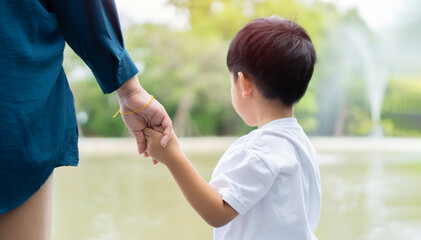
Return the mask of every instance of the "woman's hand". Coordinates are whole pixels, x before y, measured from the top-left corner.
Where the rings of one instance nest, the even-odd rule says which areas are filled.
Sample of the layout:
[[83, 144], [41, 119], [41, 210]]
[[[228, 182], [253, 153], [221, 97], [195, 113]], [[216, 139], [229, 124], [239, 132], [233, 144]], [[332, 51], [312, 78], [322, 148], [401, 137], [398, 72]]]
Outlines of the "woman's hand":
[[[158, 101], [154, 99], [146, 108], [130, 114], [122, 114], [122, 118], [125, 124], [136, 139], [139, 154], [145, 153], [146, 143], [143, 130], [148, 127], [156, 129], [162, 125], [163, 130], [163, 134], [160, 140], [160, 145], [165, 148], [168, 142], [169, 142], [172, 131], [172, 124], [171, 120], [163, 106]], [[121, 112], [129, 112], [141, 108], [151, 101], [151, 97], [140, 85], [137, 76], [135, 76], [127, 81], [116, 91], [120, 106]]]

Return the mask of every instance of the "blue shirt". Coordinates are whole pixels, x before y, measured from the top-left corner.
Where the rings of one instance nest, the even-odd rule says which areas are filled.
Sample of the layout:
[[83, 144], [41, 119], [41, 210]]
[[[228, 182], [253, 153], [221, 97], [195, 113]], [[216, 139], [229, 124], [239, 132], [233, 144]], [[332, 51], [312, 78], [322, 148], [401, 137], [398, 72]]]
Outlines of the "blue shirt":
[[0, 0], [0, 201], [0, 214], [10, 211], [21, 204], [37, 191], [57, 166], [75, 166], [78, 162], [77, 140], [78, 136], [73, 97], [62, 66], [65, 41], [84, 61], [92, 71], [104, 93], [110, 93], [139, 72], [125, 49], [117, 12], [114, 0]]

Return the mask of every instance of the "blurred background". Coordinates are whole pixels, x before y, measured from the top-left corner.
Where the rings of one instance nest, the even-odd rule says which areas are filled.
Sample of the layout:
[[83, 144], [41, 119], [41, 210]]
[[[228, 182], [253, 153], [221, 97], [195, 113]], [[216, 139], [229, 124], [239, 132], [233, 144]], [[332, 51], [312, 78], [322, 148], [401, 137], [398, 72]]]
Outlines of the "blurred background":
[[[314, 42], [318, 57], [315, 73], [305, 96], [296, 107], [296, 115], [308, 135], [327, 136], [368, 136], [380, 125], [385, 136], [421, 136], [421, 27], [421, 2], [414, 0], [389, 1], [371, 0], [367, 1], [359, 0], [300, 1], [286, 0], [202, 0], [198, 1], [188, 0], [155, 1], [117, 0], [116, 3], [120, 14], [126, 46], [141, 72], [140, 83], [163, 104], [172, 118], [179, 136], [241, 135], [250, 131], [236, 114], [230, 103], [228, 71], [226, 67], [226, 56], [229, 43], [239, 29], [252, 19], [263, 16], [278, 15], [295, 21], [306, 29]], [[121, 122], [110, 118], [118, 107], [115, 94], [102, 95], [90, 71], [68, 47], [65, 62], [65, 67], [74, 92], [81, 132], [82, 136], [111, 137], [130, 136]]]
[[[421, 85], [421, 2], [417, 0], [166, 0], [143, 1], [138, 0], [116, 0], [122, 26], [126, 47], [140, 70], [139, 80], [142, 86], [162, 103], [173, 120], [175, 130], [187, 154], [204, 178], [208, 180], [219, 158], [235, 138], [251, 131], [236, 114], [231, 105], [229, 75], [226, 65], [226, 56], [229, 43], [239, 29], [254, 18], [275, 15], [296, 21], [307, 30], [316, 48], [318, 62], [307, 92], [295, 108], [295, 116], [308, 134], [319, 153], [323, 188], [323, 202], [321, 219], [317, 233], [320, 239], [421, 239]], [[212, 239], [212, 229], [204, 223], [188, 205], [165, 169], [137, 156], [135, 145], [122, 121], [112, 117], [119, 107], [115, 94], [103, 95], [91, 72], [68, 46], [65, 52], [64, 66], [74, 94], [81, 138], [80, 142], [81, 160], [78, 169], [63, 168], [56, 170], [53, 239]]]

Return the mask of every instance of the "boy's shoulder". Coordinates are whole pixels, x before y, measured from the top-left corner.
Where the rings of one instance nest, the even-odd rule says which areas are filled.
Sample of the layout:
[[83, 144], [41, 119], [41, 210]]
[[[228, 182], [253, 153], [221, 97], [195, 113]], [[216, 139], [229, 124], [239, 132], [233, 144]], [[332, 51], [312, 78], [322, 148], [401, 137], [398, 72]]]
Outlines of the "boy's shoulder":
[[240, 148], [251, 150], [255, 149], [258, 150], [274, 150], [283, 146], [288, 146], [287, 142], [292, 142], [300, 139], [298, 138], [305, 138], [307, 137], [300, 126], [295, 118], [285, 118], [281, 119], [278, 119], [268, 123], [262, 127], [258, 129], [253, 130], [248, 134], [241, 137], [236, 141], [232, 145], [232, 150]]
[[272, 168], [291, 167], [295, 166], [298, 163], [296, 158], [297, 146], [296, 142], [300, 140], [298, 136], [304, 135], [300, 126], [295, 119], [280, 119], [269, 123], [261, 128], [255, 130], [246, 135], [241, 137], [231, 145], [226, 154], [231, 156], [235, 155], [240, 156], [254, 156], [260, 158], [264, 163]]

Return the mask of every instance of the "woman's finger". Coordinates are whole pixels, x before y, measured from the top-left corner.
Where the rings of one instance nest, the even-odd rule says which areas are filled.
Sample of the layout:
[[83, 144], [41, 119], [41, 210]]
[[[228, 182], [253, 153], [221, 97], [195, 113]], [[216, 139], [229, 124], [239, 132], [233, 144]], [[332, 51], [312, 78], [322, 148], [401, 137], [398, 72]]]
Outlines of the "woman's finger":
[[173, 128], [171, 120], [169, 117], [165, 117], [163, 121], [162, 120], [163, 133], [164, 135], [161, 140], [161, 146], [165, 148], [169, 141], [173, 130]]
[[143, 154], [146, 148], [146, 143], [144, 133], [140, 130], [133, 130], [131, 131], [136, 140], [137, 146], [138, 148], [138, 152], [140, 155]]

